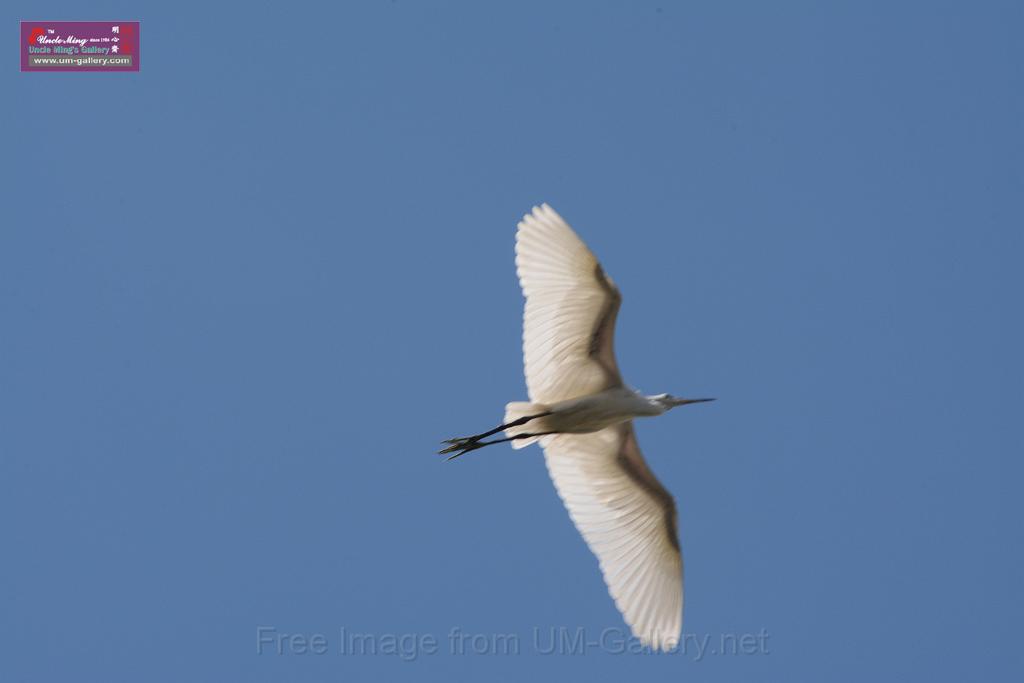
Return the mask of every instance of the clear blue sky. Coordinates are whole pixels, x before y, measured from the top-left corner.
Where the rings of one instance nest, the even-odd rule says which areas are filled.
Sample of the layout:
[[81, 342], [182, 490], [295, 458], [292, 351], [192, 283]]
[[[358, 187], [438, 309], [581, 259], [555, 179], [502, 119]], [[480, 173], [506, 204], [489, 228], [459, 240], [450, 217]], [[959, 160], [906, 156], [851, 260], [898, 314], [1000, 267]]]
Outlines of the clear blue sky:
[[[0, 672], [4, 680], [212, 681], [513, 680], [819, 681], [1020, 679], [1022, 502], [1024, 78], [1020, 3], [840, 3], [510, 2], [168, 3], [8, 2], [0, 162], [5, 212], [0, 238]], [[537, 202], [550, 201], [588, 241], [625, 293], [617, 348], [627, 380], [646, 391], [721, 398], [638, 426], [648, 461], [677, 499], [687, 568], [685, 632], [699, 637], [767, 633], [766, 653], [723, 655], [542, 654], [549, 629], [623, 627], [595, 564], [550, 485], [539, 450], [490, 449], [445, 465], [433, 454], [440, 439], [493, 426], [507, 401], [524, 398], [519, 339], [521, 306], [512, 253], [516, 219]], [[14, 43], [19, 19], [141, 19], [142, 69], [139, 74], [19, 74]], [[411, 657], [340, 654], [341, 628], [352, 634], [435, 637], [438, 652]], [[257, 626], [327, 638], [328, 654], [257, 653]], [[520, 654], [451, 654], [450, 632], [519, 637]]]

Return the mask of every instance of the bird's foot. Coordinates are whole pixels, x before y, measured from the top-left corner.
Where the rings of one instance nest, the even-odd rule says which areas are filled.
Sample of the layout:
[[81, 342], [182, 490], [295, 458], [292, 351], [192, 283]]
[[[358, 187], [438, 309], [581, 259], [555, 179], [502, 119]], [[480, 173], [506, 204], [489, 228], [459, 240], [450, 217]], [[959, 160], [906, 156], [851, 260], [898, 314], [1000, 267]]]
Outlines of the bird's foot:
[[458, 438], [450, 439], [441, 442], [449, 445], [445, 448], [439, 451], [438, 454], [445, 455], [451, 453], [455, 454], [448, 458], [450, 460], [463, 454], [483, 447], [484, 443], [480, 442], [479, 438], [475, 437], [462, 437]]

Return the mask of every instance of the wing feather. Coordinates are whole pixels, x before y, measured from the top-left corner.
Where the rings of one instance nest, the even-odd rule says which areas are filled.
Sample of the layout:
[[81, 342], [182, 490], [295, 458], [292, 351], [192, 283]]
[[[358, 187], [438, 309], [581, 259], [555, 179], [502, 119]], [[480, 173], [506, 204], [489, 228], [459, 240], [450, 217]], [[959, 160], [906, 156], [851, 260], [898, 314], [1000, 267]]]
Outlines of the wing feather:
[[523, 339], [525, 374], [530, 401], [549, 404], [623, 385], [614, 355], [614, 327], [621, 300], [620, 294], [592, 253], [562, 218], [544, 203], [525, 216], [519, 224], [516, 241], [516, 264], [522, 290], [526, 298]]
[[681, 633], [683, 594], [683, 563], [676, 530], [676, 511], [673, 499], [648, 468], [639, 449], [631, 421], [593, 433], [552, 435], [542, 439], [548, 471], [571, 519], [597, 558], [612, 598], [636, 637], [655, 649], [671, 649], [677, 644]]

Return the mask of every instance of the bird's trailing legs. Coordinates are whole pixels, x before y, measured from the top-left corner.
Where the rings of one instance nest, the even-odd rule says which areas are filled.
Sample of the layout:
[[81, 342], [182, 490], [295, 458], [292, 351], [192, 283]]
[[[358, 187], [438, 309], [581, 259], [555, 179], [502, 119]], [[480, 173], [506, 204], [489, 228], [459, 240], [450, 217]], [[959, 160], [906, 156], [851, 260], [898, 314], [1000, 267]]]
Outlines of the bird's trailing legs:
[[524, 434], [502, 439], [483, 442], [485, 438], [514, 427], [522, 426], [532, 420], [550, 415], [550, 411], [531, 415], [525, 416], [499, 426], [491, 430], [471, 436], [448, 439], [442, 442], [449, 445], [438, 453], [443, 454], [460, 451], [450, 459], [469, 451], [485, 446], [517, 439], [534, 437], [542, 434]]
[[439, 454], [455, 453], [447, 458], [449, 461], [471, 451], [487, 446], [520, 439], [534, 438], [557, 433], [558, 432], [539, 432], [537, 433], [525, 433], [519, 434], [509, 437], [487, 441], [476, 439], [454, 444], [440, 451]]

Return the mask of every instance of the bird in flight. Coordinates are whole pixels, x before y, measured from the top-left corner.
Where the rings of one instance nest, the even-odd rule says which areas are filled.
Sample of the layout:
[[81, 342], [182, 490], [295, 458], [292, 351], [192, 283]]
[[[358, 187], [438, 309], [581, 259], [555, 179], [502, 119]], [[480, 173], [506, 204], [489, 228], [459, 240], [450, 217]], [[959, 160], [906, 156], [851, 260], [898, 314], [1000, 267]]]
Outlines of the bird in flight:
[[[479, 434], [446, 440], [440, 454], [450, 454], [449, 460], [483, 447], [508, 441], [516, 449], [538, 441], [543, 448], [548, 472], [576, 527], [598, 559], [608, 590], [633, 633], [645, 645], [664, 650], [677, 646], [681, 631], [683, 598], [683, 562], [678, 539], [676, 510], [673, 498], [648, 467], [639, 448], [632, 422], [634, 418], [660, 415], [677, 406], [715, 400], [707, 398], [685, 399], [666, 394], [646, 396], [626, 386], [620, 374], [613, 349], [614, 328], [622, 296], [583, 241], [551, 207], [543, 203], [519, 222], [516, 238], [516, 268], [525, 300], [523, 343], [526, 382], [530, 401], [507, 403], [503, 425]], [[505, 437], [488, 439], [502, 432]]]

